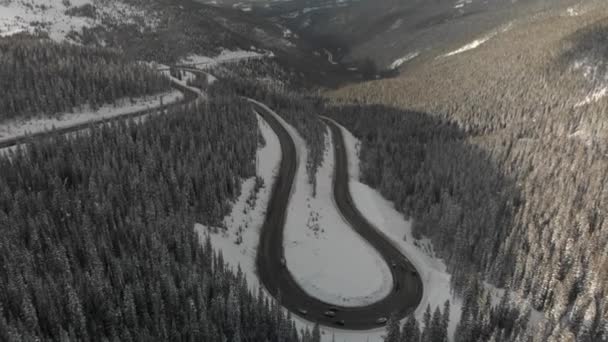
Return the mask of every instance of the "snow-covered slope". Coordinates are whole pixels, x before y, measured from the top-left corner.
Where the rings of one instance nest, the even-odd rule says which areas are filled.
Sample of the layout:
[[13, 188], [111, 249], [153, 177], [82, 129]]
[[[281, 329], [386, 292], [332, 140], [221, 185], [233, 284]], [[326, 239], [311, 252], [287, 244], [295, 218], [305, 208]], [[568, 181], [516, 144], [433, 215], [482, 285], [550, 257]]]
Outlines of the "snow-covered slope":
[[119, 0], [0, 0], [0, 35], [5, 36], [24, 31], [28, 32], [39, 31], [47, 32], [51, 38], [58, 41], [65, 40], [72, 31], [78, 32], [85, 28], [95, 27], [100, 25], [135, 24], [142, 30], [146, 28], [154, 28], [159, 20], [153, 15], [140, 8], [129, 5]]
[[106, 104], [95, 110], [91, 109], [88, 105], [81, 108], [75, 108], [74, 112], [59, 113], [51, 117], [47, 116], [37, 116], [29, 118], [25, 120], [11, 120], [0, 124], [0, 142], [13, 138], [45, 131], [73, 126], [87, 122], [93, 122], [114, 117], [126, 115], [142, 110], [160, 107], [161, 103], [165, 105], [173, 103], [182, 99], [183, 97], [182, 93], [176, 90], [172, 90], [167, 92], [133, 99], [125, 98], [119, 100], [114, 104]]
[[350, 189], [353, 200], [356, 206], [367, 219], [398, 247], [401, 251], [415, 267], [422, 278], [424, 291], [422, 300], [414, 314], [420, 322], [423, 318], [424, 311], [429, 304], [433, 310], [437, 307], [441, 307], [445, 301], [450, 301], [452, 306], [450, 313], [450, 321], [448, 329], [449, 336], [453, 335], [457, 323], [460, 319], [461, 309], [461, 300], [454, 297], [450, 290], [450, 276], [443, 261], [435, 257], [432, 245], [428, 239], [416, 240], [411, 233], [412, 221], [407, 219], [395, 209], [394, 204], [383, 198], [380, 193], [359, 181], [360, 172], [358, 151], [361, 142], [342, 126], [349, 163]]
[[331, 136], [326, 134], [326, 151], [323, 163], [317, 173], [317, 193], [315, 197], [311, 196], [312, 188], [308, 181], [306, 170], [307, 151], [305, 142], [293, 128], [287, 126], [296, 144], [300, 161], [295, 183], [295, 189], [290, 200], [285, 228], [284, 247], [287, 266], [294, 278], [307, 293], [326, 302], [343, 306], [361, 306], [376, 302], [390, 293], [392, 284], [390, 270], [379, 254], [358, 235], [344, 220], [334, 203], [332, 182], [334, 169], [334, 150]]

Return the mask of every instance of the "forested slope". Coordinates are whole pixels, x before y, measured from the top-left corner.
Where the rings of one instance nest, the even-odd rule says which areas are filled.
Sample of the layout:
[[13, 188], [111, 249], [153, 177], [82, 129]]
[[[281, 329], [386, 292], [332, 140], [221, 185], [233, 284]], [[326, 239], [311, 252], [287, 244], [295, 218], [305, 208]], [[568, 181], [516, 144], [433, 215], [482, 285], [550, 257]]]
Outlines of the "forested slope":
[[0, 122], [9, 119], [30, 117], [36, 115], [51, 115], [63, 112], [70, 112], [86, 105], [95, 108], [104, 104], [111, 104], [122, 98], [129, 97], [133, 98], [156, 93], [170, 89], [169, 79], [146, 65], [129, 61], [117, 51], [101, 48], [83, 47], [65, 43], [58, 43], [26, 35], [18, 35], [10, 38], [0, 38], [0, 114]]
[[[429, 61], [397, 78], [346, 87], [330, 94], [339, 107], [332, 114], [362, 139], [363, 176], [365, 181], [379, 188], [385, 196], [395, 201], [398, 209], [415, 219], [416, 233], [429, 237], [452, 273], [454, 289], [467, 297], [476, 277], [511, 289], [530, 301], [545, 317], [526, 335], [534, 341], [608, 341], [608, 245], [606, 179], [608, 164], [606, 157], [606, 94], [604, 52], [607, 13], [605, 7], [581, 8], [576, 12], [552, 11], [518, 23], [475, 50]], [[467, 318], [463, 308], [463, 317], [471, 326], [458, 331], [474, 331], [473, 335], [457, 334], [457, 341], [488, 340], [482, 327], [489, 323], [481, 316]]]
[[36, 340], [210, 341], [298, 341], [294, 323], [263, 295], [250, 293], [244, 276], [225, 267], [221, 254], [215, 254], [209, 243], [202, 245], [193, 229], [194, 222], [218, 225], [240, 191], [240, 179], [253, 176], [258, 131], [256, 119], [248, 105], [236, 98], [221, 98], [202, 105], [179, 109], [165, 115], [148, 118], [144, 123], [116, 123], [100, 127], [76, 137], [59, 137], [30, 145], [0, 160], [0, 293], [0, 341]]
[[[272, 108], [297, 130], [305, 140], [309, 151], [307, 165], [308, 179], [313, 186], [313, 197], [316, 192], [316, 173], [322, 162], [324, 156], [326, 127], [318, 117], [322, 110], [322, 105], [320, 100], [314, 97], [302, 95], [296, 92], [296, 88], [291, 82], [298, 78], [291, 76], [282, 68], [266, 61], [250, 61], [234, 64], [227, 69], [216, 74], [221, 78], [221, 82], [214, 83], [209, 90], [211, 94], [221, 95], [226, 94], [232, 94], [249, 97], [262, 102]], [[194, 81], [196, 85], [206, 84], [206, 76]]]

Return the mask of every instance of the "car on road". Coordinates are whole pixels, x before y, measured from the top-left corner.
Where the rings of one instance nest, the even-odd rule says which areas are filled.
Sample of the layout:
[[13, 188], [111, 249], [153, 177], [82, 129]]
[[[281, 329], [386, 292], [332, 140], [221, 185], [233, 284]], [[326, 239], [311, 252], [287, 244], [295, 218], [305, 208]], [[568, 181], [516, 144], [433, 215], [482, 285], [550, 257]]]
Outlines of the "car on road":
[[304, 309], [301, 309], [301, 308], [297, 310], [299, 314], [300, 313], [302, 315], [307, 315], [308, 313], [308, 311]]
[[388, 319], [385, 317], [381, 317], [379, 318], [374, 322], [379, 325], [383, 325], [387, 323]]
[[335, 307], [329, 307], [328, 309], [329, 311], [338, 312], [338, 309]]
[[392, 268], [396, 268], [397, 266], [397, 264], [394, 260], [391, 264]]
[[324, 316], [332, 318], [336, 316], [336, 312], [334, 311], [328, 310], [324, 312]]
[[286, 261], [284, 257], [282, 257], [280, 261], [282, 266], [285, 267], [286, 265]]
[[337, 325], [343, 326], [345, 325], [345, 321], [343, 320], [340, 320], [333, 322]]

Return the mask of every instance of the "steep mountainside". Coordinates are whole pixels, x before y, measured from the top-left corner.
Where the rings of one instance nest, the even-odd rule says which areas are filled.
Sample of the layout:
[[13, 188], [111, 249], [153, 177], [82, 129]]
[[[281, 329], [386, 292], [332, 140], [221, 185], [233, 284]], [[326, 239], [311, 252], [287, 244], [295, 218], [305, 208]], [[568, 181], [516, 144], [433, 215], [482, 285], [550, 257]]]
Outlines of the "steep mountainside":
[[303, 69], [303, 65], [315, 65], [322, 69], [332, 67], [325, 58], [313, 55], [310, 46], [293, 36], [287, 35], [285, 27], [242, 11], [212, 6], [189, 0], [178, 1], [166, 0], [121, 0], [117, 1], [99, 0], [0, 0], [0, 35], [5, 36], [24, 31], [47, 34], [53, 39], [59, 41], [65, 40], [81, 44], [115, 48], [122, 50], [126, 56], [132, 59], [172, 63], [189, 54], [196, 54], [206, 56], [215, 56], [224, 49], [237, 50], [271, 51], [278, 57], [293, 66]]
[[[530, 301], [532, 307], [542, 313], [533, 331], [534, 341], [605, 341], [608, 337], [607, 267], [608, 221], [605, 216], [606, 200], [606, 109], [608, 105], [606, 77], [606, 39], [608, 11], [602, 2], [588, 2], [571, 7], [539, 12], [536, 16], [518, 21], [506, 29], [446, 53], [438, 58], [419, 60], [415, 67], [405, 69], [400, 77], [349, 86], [329, 94], [336, 102], [375, 106], [375, 110], [352, 110], [338, 116], [348, 127], [365, 139], [363, 153], [367, 181], [397, 203], [400, 210], [417, 220], [416, 233], [430, 238], [452, 271], [454, 288], [467, 296], [475, 273], [495, 285], [511, 289]], [[489, 328], [477, 311], [463, 310], [463, 317], [457, 333], [466, 342], [470, 336], [484, 337]]]
[[318, 0], [283, 2], [270, 5], [273, 10], [261, 11], [266, 15], [274, 17], [303, 37], [320, 40], [333, 52], [337, 59], [343, 58], [343, 62], [351, 62], [370, 57], [382, 68], [388, 67], [397, 59], [412, 53], [423, 54], [427, 51], [445, 47], [460, 42], [472, 39], [476, 36], [507, 24], [512, 21], [536, 13], [541, 10], [578, 2], [571, 0], [559, 0], [555, 1], [539, 0], [506, 1], [492, 0], [488, 1], [472, 0], [441, 0], [435, 1], [415, 0], [340, 1]]

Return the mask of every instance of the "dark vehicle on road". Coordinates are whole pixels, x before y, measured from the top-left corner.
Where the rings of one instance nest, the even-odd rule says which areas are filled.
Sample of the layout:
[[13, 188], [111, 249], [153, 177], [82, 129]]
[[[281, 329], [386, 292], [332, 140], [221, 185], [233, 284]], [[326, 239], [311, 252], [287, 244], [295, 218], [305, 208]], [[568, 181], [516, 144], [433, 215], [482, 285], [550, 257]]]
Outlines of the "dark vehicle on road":
[[333, 322], [337, 325], [343, 326], [345, 325], [345, 321], [343, 320], [340, 320]]
[[336, 316], [336, 312], [329, 310], [327, 311], [325, 311], [324, 314], [327, 318], [328, 317], [332, 318]]
[[381, 317], [379, 318], [374, 322], [379, 325], [383, 325], [387, 323], [388, 319], [385, 317]]

